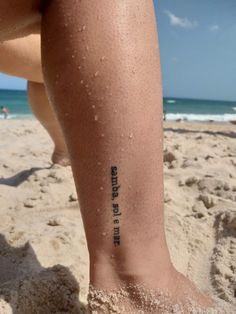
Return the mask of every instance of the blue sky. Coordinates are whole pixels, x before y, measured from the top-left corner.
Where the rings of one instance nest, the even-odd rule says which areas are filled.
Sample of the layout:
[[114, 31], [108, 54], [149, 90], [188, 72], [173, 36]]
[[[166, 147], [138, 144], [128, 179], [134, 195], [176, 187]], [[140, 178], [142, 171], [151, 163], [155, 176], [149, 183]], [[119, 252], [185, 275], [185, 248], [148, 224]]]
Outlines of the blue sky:
[[164, 91], [165, 96], [228, 100], [236, 100], [236, 0], [159, 0], [155, 2], [158, 21]]
[[[182, 97], [211, 99], [228, 100], [236, 100], [236, 0], [154, 0], [155, 4], [158, 21], [159, 35], [163, 80], [164, 95], [172, 97]], [[24, 80], [14, 78], [10, 78], [4, 75], [0, 75], [0, 88], [25, 89], [26, 84]]]

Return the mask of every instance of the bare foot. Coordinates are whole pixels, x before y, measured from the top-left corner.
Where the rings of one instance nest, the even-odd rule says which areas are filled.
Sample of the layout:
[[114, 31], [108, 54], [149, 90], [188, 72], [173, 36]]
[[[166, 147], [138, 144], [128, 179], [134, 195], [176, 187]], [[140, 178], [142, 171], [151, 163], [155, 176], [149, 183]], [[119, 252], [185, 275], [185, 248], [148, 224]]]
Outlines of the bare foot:
[[58, 164], [64, 167], [69, 166], [70, 164], [70, 160], [67, 152], [61, 152], [54, 150], [53, 154], [52, 155], [51, 159], [54, 164]]
[[208, 296], [203, 294], [185, 277], [174, 269], [168, 274], [164, 274], [165, 276], [157, 275], [156, 286], [154, 288], [152, 282], [150, 286], [145, 281], [133, 284], [134, 283], [123, 282], [118, 289], [109, 290], [99, 290], [90, 285], [90, 290], [88, 299], [89, 305], [89, 313], [96, 314], [114, 313], [139, 314], [164, 314], [175, 313], [182, 314], [218, 313], [214, 309], [214, 301]]

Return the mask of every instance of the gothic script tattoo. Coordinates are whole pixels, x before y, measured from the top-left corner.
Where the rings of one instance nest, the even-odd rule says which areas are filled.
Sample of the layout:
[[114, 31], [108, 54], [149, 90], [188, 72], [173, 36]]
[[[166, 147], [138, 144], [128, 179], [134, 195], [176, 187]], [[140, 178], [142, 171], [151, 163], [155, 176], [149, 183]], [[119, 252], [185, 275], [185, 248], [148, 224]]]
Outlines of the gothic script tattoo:
[[118, 169], [116, 166], [112, 166], [111, 169], [111, 175], [112, 193], [111, 197], [112, 201], [112, 205], [113, 223], [113, 242], [115, 247], [119, 246], [121, 242], [120, 229], [120, 223], [121, 215], [122, 215], [118, 201], [119, 197], [119, 192], [120, 186], [118, 180]]

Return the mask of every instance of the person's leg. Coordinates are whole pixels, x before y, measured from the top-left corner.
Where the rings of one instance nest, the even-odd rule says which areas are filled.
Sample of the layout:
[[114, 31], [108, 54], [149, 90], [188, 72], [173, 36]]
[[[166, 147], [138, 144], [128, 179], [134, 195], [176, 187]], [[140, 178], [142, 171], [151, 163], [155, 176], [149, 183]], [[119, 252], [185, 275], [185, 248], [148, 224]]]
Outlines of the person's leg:
[[0, 0], [0, 42], [11, 39], [19, 38], [31, 34], [40, 34], [41, 16], [41, 12], [43, 5], [43, 0], [6, 0], [8, 1]]
[[[180, 300], [187, 291], [199, 304], [210, 305], [210, 300], [197, 292], [187, 280], [176, 272], [171, 262], [165, 238], [163, 211], [162, 98], [159, 56], [153, 2], [148, 0], [121, 0], [117, 1], [103, 0], [70, 1], [66, 0], [54, 0], [47, 3], [42, 20], [42, 56], [46, 85], [64, 131], [70, 156], [86, 233], [90, 258], [90, 283], [96, 288], [110, 290], [131, 284], [144, 286], [148, 289], [169, 289], [173, 298]], [[150, 309], [146, 309], [144, 313], [151, 313]]]
[[27, 80], [36, 82], [43, 83], [43, 79], [41, 61], [40, 34], [35, 34], [20, 38], [4, 41], [0, 43], [0, 72], [10, 75], [23, 78]]
[[69, 161], [65, 143], [61, 128], [46, 95], [43, 79], [41, 61], [40, 34], [36, 35], [31, 35], [24, 37], [6, 41], [0, 43], [0, 72], [11, 75], [23, 78], [29, 80], [28, 89], [29, 103], [33, 112], [38, 120], [47, 131], [53, 140], [55, 147], [52, 157], [52, 162], [64, 165], [68, 165]]
[[32, 111], [36, 117], [42, 125], [47, 131], [53, 141], [55, 146], [54, 151], [52, 157], [52, 162], [59, 164], [63, 166], [66, 166], [70, 164], [69, 160], [66, 146], [64, 138], [62, 131], [52, 107], [49, 102], [48, 98], [46, 94], [45, 87], [43, 83], [28, 82], [28, 95], [29, 101]]

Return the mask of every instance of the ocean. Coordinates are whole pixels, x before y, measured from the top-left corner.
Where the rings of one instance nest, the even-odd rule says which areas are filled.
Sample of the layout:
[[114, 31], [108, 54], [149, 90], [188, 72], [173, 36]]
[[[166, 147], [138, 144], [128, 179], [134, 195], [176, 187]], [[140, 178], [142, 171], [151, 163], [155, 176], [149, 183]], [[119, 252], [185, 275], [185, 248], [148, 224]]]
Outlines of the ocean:
[[[8, 117], [8, 119], [30, 119], [34, 118], [29, 106], [27, 98], [27, 94], [26, 91], [12, 90], [1, 90], [0, 88], [0, 107], [4, 106], [8, 108], [10, 113]], [[0, 114], [0, 119], [3, 119], [3, 115]]]
[[173, 120], [182, 119], [190, 121], [216, 121], [223, 122], [236, 120], [236, 102], [228, 101], [207, 100], [195, 99], [170, 98], [164, 98], [164, 111], [166, 112], [166, 116], [167, 120]]
[[[207, 121], [211, 120], [216, 121], [227, 121], [236, 120], [236, 102], [209, 100], [192, 99], [176, 98], [164, 98], [164, 110], [166, 113], [167, 120], [173, 120], [182, 119], [190, 121]], [[26, 91], [4, 90], [0, 90], [0, 106], [6, 106], [10, 112], [9, 119], [34, 119], [28, 103]], [[0, 115], [0, 119], [4, 119], [2, 115]]]

